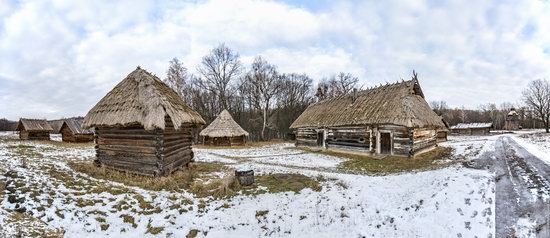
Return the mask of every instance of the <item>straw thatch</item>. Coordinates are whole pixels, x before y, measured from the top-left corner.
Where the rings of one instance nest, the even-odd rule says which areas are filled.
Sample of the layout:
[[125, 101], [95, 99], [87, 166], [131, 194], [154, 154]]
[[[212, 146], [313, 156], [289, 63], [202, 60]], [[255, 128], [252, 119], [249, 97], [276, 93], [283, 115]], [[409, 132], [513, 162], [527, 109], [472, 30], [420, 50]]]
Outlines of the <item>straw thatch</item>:
[[425, 100], [417, 79], [412, 80], [399, 82], [378, 87], [342, 96], [321, 101], [311, 105], [297, 118], [291, 126], [291, 128], [310, 128], [363, 125], [376, 125], [389, 124], [408, 127], [409, 128], [423, 128], [427, 127], [440, 128], [444, 128], [445, 126], [438, 115], [433, 111]]
[[204, 125], [205, 122], [200, 115], [185, 104], [178, 94], [164, 83], [157, 77], [138, 67], [116, 86], [89, 111], [84, 120], [82, 127], [87, 128], [102, 126], [125, 126], [138, 124], [143, 126], [147, 130], [160, 129], [164, 130], [165, 126], [165, 115], [169, 116], [176, 130], [178, 130], [185, 124], [197, 126]]
[[224, 109], [213, 122], [200, 132], [200, 136], [209, 137], [230, 137], [247, 136], [250, 134], [246, 131], [239, 125], [234, 120], [228, 111]]
[[83, 129], [82, 126], [83, 118], [67, 118], [69, 119], [64, 119], [63, 122], [72, 133], [72, 134], [77, 135], [92, 135], [94, 134], [93, 130], [89, 129]]
[[63, 124], [63, 119], [58, 119], [60, 120], [52, 120], [48, 121], [48, 122], [53, 129], [54, 130], [50, 133], [54, 133], [56, 134], [60, 133], [61, 128]]
[[46, 120], [36, 119], [29, 119], [21, 118], [18, 123], [16, 129], [18, 131], [23, 131], [23, 130], [31, 132], [49, 132], [54, 130]]

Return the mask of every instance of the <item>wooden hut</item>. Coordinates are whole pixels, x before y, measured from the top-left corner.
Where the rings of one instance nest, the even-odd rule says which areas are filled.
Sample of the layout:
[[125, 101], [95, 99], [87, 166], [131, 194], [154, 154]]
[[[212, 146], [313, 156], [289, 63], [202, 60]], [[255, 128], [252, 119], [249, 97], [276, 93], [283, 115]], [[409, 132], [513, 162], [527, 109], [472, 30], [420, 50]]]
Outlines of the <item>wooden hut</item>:
[[445, 128], [441, 118], [433, 111], [425, 100], [424, 95], [415, 74], [412, 80], [389, 84], [342, 96], [321, 101], [311, 105], [294, 121], [291, 127], [297, 131], [296, 146], [309, 146], [340, 150], [350, 150], [358, 152], [377, 154], [387, 154], [405, 156], [413, 156], [436, 147], [437, 131]]
[[116, 86], [91, 109], [85, 117], [82, 126], [84, 128], [95, 128], [96, 163], [108, 167], [139, 174], [154, 176], [164, 176], [188, 164], [193, 159], [192, 144], [192, 130], [205, 124], [201, 116], [186, 105], [178, 94], [164, 83], [157, 77], [138, 67]]
[[67, 142], [79, 143], [84, 142], [91, 142], [94, 138], [94, 134], [93, 130], [89, 129], [84, 129], [81, 127], [83, 118], [71, 118], [63, 120], [62, 125], [60, 129], [60, 132], [62, 136], [62, 141]]
[[447, 137], [450, 130], [450, 127], [447, 121], [442, 118], [441, 117], [442, 122], [445, 126], [445, 128], [441, 128], [437, 130], [437, 142], [442, 142], [447, 141]]
[[248, 132], [244, 130], [241, 126], [237, 124], [227, 110], [223, 110], [213, 122], [204, 129], [199, 134], [203, 139], [203, 143], [206, 145], [226, 146], [239, 145], [244, 145], [249, 134]]
[[456, 125], [451, 127], [452, 131], [453, 134], [464, 135], [485, 135], [489, 134], [490, 130], [492, 127], [492, 123], [488, 122], [490, 123], [460, 123]]
[[19, 133], [20, 139], [25, 140], [50, 140], [50, 132], [54, 129], [50, 125], [46, 120], [34, 119], [29, 119], [21, 118], [18, 123], [16, 129]]
[[517, 130], [521, 129], [520, 121], [519, 116], [515, 108], [511, 108], [510, 112], [507, 115], [505, 121], [504, 130]]

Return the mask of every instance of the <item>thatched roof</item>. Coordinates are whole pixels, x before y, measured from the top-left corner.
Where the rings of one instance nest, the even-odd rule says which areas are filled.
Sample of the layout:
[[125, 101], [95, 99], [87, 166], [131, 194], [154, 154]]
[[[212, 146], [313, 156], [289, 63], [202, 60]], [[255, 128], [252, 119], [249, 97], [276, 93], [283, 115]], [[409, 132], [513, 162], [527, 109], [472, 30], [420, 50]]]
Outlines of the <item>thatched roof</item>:
[[36, 119], [29, 119], [21, 118], [18, 123], [16, 129], [18, 131], [24, 130], [29, 131], [53, 131], [53, 129], [50, 125], [46, 120]]
[[440, 117], [433, 111], [425, 100], [423, 93], [417, 80], [414, 77], [412, 80], [389, 84], [350, 94], [334, 98], [324, 100], [311, 105], [292, 123], [291, 128], [344, 126], [390, 124], [404, 126], [411, 128], [429, 127], [438, 128], [446, 128]]
[[83, 119], [81, 118], [71, 118], [63, 120], [63, 125], [66, 125], [69, 129], [75, 135], [85, 135], [94, 134], [93, 130], [89, 129], [83, 129], [81, 125], [82, 125]]
[[146, 130], [161, 129], [165, 129], [165, 116], [168, 115], [171, 119], [177, 131], [183, 124], [190, 124], [196, 126], [204, 125], [205, 122], [200, 115], [189, 107], [185, 103], [178, 94], [164, 83], [157, 77], [138, 67], [116, 86], [91, 109], [85, 117], [82, 127], [87, 128], [102, 126], [125, 126], [133, 124], [138, 124], [143, 125]]
[[451, 129], [478, 129], [487, 128], [491, 128], [493, 124], [490, 122], [486, 123], [460, 123], [456, 125], [451, 127]]
[[60, 120], [52, 120], [48, 121], [48, 122], [53, 129], [52, 133], [60, 133], [61, 128], [63, 124], [63, 119], [58, 119]]
[[241, 126], [236, 123], [228, 111], [224, 109], [213, 122], [200, 132], [200, 136], [217, 137], [230, 137], [243, 136], [247, 136], [250, 134], [241, 127]]

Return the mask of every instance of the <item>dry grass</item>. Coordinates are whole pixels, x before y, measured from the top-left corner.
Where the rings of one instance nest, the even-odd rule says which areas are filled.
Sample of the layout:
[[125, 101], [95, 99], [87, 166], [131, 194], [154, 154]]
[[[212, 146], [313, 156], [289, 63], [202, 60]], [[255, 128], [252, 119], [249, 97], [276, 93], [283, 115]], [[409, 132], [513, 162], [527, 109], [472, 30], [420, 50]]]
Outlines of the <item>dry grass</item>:
[[97, 167], [92, 162], [82, 161], [72, 161], [67, 164], [74, 170], [91, 176], [95, 178], [113, 181], [150, 190], [158, 191], [163, 190], [174, 191], [178, 191], [182, 189], [190, 189], [193, 185], [194, 181], [200, 178], [207, 178], [211, 172], [219, 172], [224, 170], [224, 165], [217, 163], [207, 163], [197, 162], [190, 165], [190, 167], [180, 171], [177, 171], [169, 176], [157, 178], [137, 175], [119, 171], [103, 167]]
[[[321, 188], [318, 180], [299, 174], [270, 174], [255, 176], [255, 182], [253, 186], [241, 187], [232, 175], [233, 171], [229, 168], [219, 163], [211, 163], [197, 162], [193, 163], [187, 168], [181, 171], [178, 171], [169, 176], [156, 178], [136, 175], [96, 166], [92, 162], [78, 161], [70, 161], [69, 166], [76, 171], [87, 174], [95, 178], [113, 181], [154, 191], [166, 190], [176, 192], [183, 190], [189, 191], [199, 197], [206, 197], [211, 196], [215, 198], [224, 198], [231, 197], [241, 192], [245, 194], [276, 193], [289, 191], [298, 192], [305, 188], [309, 188], [319, 192]], [[215, 172], [225, 172], [227, 176], [220, 178], [211, 174]], [[259, 190], [258, 187], [264, 187], [268, 190]]]
[[382, 159], [377, 159], [367, 155], [351, 154], [341, 152], [329, 151], [309, 151], [315, 153], [319, 153], [338, 157], [347, 158], [348, 160], [340, 164], [340, 169], [354, 171], [358, 171], [376, 174], [385, 174], [421, 170], [427, 170], [439, 168], [446, 165], [445, 163], [433, 163], [439, 160], [450, 158], [452, 154], [452, 149], [445, 147], [437, 147], [437, 148], [412, 158], [395, 156], [388, 156]]
[[240, 149], [253, 148], [271, 145], [286, 143], [293, 143], [293, 141], [275, 140], [271, 140], [269, 141], [247, 141], [245, 145], [225, 146], [210, 146], [199, 144], [194, 144], [193, 146], [194, 148], [209, 149]]

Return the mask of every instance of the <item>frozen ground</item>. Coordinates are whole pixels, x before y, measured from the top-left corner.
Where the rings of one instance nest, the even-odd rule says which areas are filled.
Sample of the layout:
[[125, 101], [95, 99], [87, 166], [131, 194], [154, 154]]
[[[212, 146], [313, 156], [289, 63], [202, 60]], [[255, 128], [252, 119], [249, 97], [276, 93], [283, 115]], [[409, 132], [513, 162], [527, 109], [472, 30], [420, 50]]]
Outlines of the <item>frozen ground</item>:
[[[8, 188], [19, 186], [10, 200], [5, 194], [0, 205], [0, 236], [14, 236], [21, 227], [32, 230], [64, 231], [66, 237], [183, 237], [194, 229], [198, 230], [198, 236], [219, 237], [469, 237], [493, 237], [495, 233], [495, 189], [493, 173], [486, 170], [471, 169], [456, 165], [437, 170], [384, 176], [368, 176], [339, 172], [337, 167], [344, 159], [336, 157], [307, 153], [293, 149], [291, 143], [248, 149], [196, 149], [196, 161], [217, 161], [232, 166], [249, 166], [259, 173], [289, 172], [325, 178], [320, 193], [307, 188], [298, 193], [291, 192], [251, 196], [241, 195], [226, 200], [200, 199], [185, 191], [173, 192], [155, 192], [89, 177], [71, 170], [66, 163], [71, 160], [91, 160], [94, 154], [92, 145], [71, 146], [58, 142], [20, 142], [5, 134], [0, 137], [0, 181], [8, 182]], [[444, 144], [461, 149], [460, 154], [468, 157], [475, 157], [473, 150], [483, 150], [495, 140], [479, 138], [474, 140], [458, 138]], [[16, 209], [25, 213], [27, 220], [14, 218]], [[151, 228], [163, 228], [157, 235], [150, 234]], [[524, 221], [525, 226], [531, 224]]]
[[523, 134], [513, 137], [517, 143], [518, 143], [532, 154], [543, 160], [550, 165], [550, 133], [546, 133], [541, 131], [536, 132]]

